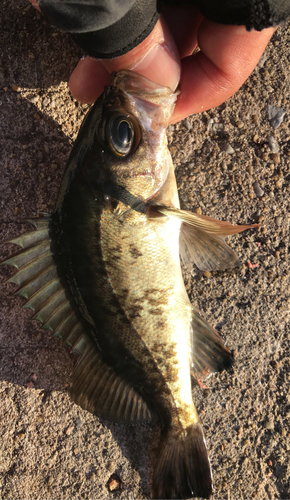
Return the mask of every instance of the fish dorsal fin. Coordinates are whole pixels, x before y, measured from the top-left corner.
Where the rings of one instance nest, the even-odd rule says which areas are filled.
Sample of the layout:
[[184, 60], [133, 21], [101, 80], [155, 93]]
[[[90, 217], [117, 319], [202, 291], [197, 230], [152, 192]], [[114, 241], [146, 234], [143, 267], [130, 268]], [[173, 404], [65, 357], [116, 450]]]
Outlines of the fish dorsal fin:
[[202, 374], [206, 376], [213, 372], [220, 371], [230, 368], [233, 364], [234, 359], [233, 355], [225, 345], [219, 335], [211, 326], [199, 313], [196, 309], [193, 309], [192, 320], [192, 363], [191, 370], [192, 374], [195, 378], [199, 378]]
[[115, 421], [129, 422], [150, 420], [151, 416], [150, 410], [140, 394], [120, 376], [115, 373], [114, 369], [104, 362], [97, 346], [85, 330], [68, 296], [63, 280], [59, 273], [51, 250], [50, 225], [52, 218], [48, 213], [41, 218], [29, 219], [36, 229], [9, 241], [20, 246], [23, 250], [2, 262], [16, 268], [17, 272], [7, 281], [19, 285], [15, 295], [25, 298], [26, 302], [23, 307], [30, 309], [34, 312], [33, 318], [42, 322], [42, 328], [50, 330], [54, 336], [59, 338], [71, 347], [72, 352], [78, 354], [79, 358], [74, 369], [70, 391], [72, 399], [84, 409], [104, 418]]
[[26, 299], [26, 302], [23, 307], [30, 309], [35, 313], [33, 319], [39, 320], [43, 324], [42, 328], [51, 330], [54, 336], [58, 337], [73, 348], [78, 342], [83, 333], [83, 328], [78, 319], [67, 296], [59, 275], [57, 269], [50, 246], [51, 246], [50, 231], [51, 216], [47, 213], [43, 217], [27, 220], [35, 226], [35, 230], [24, 234], [10, 241], [12, 243], [19, 245], [22, 249], [21, 251], [4, 261], [2, 264], [7, 264], [15, 267], [18, 271], [7, 282], [18, 284], [18, 288], [15, 294]]
[[220, 221], [208, 216], [193, 213], [175, 208], [158, 206], [154, 210], [168, 217], [173, 217], [181, 220], [182, 223], [180, 233], [180, 252], [181, 258], [186, 267], [191, 268], [191, 261], [201, 270], [205, 271], [222, 270], [236, 267], [240, 265], [239, 259], [236, 254], [225, 242], [223, 238], [224, 236], [236, 234], [247, 229], [259, 227], [259, 224], [245, 225], [233, 225], [229, 222], [225, 221]]

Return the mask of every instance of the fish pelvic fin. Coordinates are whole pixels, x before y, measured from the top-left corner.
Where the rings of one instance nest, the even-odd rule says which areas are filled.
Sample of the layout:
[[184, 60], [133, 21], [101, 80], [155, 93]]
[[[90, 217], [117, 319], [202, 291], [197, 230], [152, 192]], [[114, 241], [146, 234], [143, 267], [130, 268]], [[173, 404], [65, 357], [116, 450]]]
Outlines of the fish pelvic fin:
[[196, 497], [210, 498], [212, 493], [212, 475], [203, 430], [201, 424], [197, 423], [187, 427], [182, 435], [177, 435], [169, 433], [165, 440], [161, 445], [161, 449], [157, 458], [157, 462], [153, 473], [152, 494], [152, 498], [157, 499], [188, 499]]
[[192, 359], [191, 372], [194, 378], [198, 378], [202, 375], [207, 377], [211, 372], [222, 371], [231, 367], [234, 362], [234, 356], [224, 344], [220, 336], [203, 317], [199, 314], [197, 310], [193, 309], [192, 324]]
[[168, 217], [173, 217], [181, 220], [182, 222], [180, 233], [180, 254], [184, 265], [190, 269], [192, 268], [192, 262], [201, 270], [223, 270], [236, 267], [240, 265], [239, 259], [234, 251], [225, 242], [223, 237], [239, 233], [247, 229], [260, 227], [260, 224], [242, 225], [232, 225], [230, 222], [217, 220], [211, 217], [169, 207], [162, 207], [156, 206], [153, 210]]

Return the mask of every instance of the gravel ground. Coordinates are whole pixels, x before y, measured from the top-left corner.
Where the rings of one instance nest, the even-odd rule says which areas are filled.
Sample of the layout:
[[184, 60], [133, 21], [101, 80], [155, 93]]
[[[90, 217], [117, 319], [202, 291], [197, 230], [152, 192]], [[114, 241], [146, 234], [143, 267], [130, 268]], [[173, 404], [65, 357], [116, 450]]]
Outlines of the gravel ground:
[[[287, 25], [278, 29], [255, 71], [236, 95], [218, 108], [189, 118], [170, 128], [168, 135], [179, 187], [182, 207], [236, 223], [261, 223], [262, 227], [232, 238], [231, 244], [241, 258], [242, 268], [224, 272], [185, 274], [186, 286], [193, 301], [234, 351], [236, 362], [232, 371], [214, 375], [206, 381], [208, 389], [194, 388], [193, 396], [204, 425], [214, 477], [214, 499], [290, 499], [290, 398], [289, 394], [290, 378], [289, 322], [290, 310], [288, 250], [289, 242], [290, 124], [289, 83], [290, 61], [290, 34]], [[0, 355], [0, 490], [2, 499], [105, 498], [148, 498], [150, 490], [151, 456], [158, 434], [158, 427], [153, 425], [124, 426], [101, 421], [72, 403], [66, 391], [74, 361], [64, 345], [30, 320], [32, 313], [22, 309], [23, 300], [13, 296], [13, 285], [2, 284], [0, 295], [1, 306]], [[1, 0], [0, 69], [1, 240], [6, 241], [29, 228], [22, 220], [41, 211], [52, 211], [68, 154], [88, 107], [79, 104], [70, 96], [66, 82], [81, 53], [66, 35], [47, 25], [38, 13], [23, 0]], [[0, 250], [3, 258], [13, 251], [12, 246], [4, 244]], [[11, 275], [11, 268], [2, 267], [2, 282]]]

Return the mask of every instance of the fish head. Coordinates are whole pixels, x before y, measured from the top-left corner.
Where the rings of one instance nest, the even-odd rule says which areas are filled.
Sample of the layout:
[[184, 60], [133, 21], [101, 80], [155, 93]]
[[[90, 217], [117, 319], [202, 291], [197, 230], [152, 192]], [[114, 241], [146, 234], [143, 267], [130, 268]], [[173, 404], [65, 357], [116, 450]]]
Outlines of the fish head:
[[162, 187], [167, 177], [171, 160], [167, 146], [166, 130], [175, 105], [176, 95], [170, 89], [159, 85], [132, 71], [123, 70], [111, 75], [111, 83], [105, 89], [97, 109], [98, 121], [95, 125], [95, 134], [94, 139], [97, 143], [94, 148], [96, 154], [94, 161], [95, 175], [106, 180], [106, 185], [118, 187], [124, 190], [135, 198], [145, 202], [153, 198]]

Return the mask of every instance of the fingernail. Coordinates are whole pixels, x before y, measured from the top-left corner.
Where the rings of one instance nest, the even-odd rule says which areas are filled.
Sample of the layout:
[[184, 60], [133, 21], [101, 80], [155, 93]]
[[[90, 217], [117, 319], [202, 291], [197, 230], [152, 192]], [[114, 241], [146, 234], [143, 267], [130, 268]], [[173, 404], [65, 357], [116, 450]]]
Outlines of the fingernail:
[[127, 68], [134, 71], [161, 85], [170, 87], [174, 91], [178, 85], [180, 78], [180, 65], [174, 56], [165, 44], [158, 44], [150, 48], [150, 49], [142, 58]]

